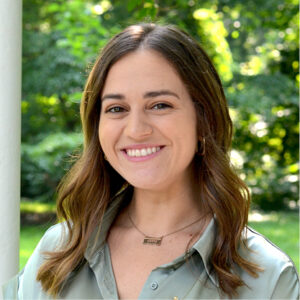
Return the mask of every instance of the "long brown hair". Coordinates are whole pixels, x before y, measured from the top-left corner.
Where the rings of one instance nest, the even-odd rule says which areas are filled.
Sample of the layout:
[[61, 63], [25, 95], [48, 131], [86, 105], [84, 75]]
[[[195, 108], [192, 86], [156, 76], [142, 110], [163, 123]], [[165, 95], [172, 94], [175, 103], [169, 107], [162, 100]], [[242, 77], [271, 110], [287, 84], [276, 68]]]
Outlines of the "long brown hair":
[[162, 26], [151, 24], [141, 24], [129, 27], [111, 39], [101, 53], [89, 75], [84, 91], [80, 109], [84, 136], [84, 149], [80, 158], [64, 179], [59, 188], [57, 207], [58, 216], [60, 220], [65, 220], [68, 226], [68, 242], [65, 247], [55, 252], [47, 253], [48, 258], [38, 271], [37, 280], [41, 281], [43, 289], [55, 297], [58, 293], [69, 273], [84, 261], [83, 255], [92, 232], [101, 225], [102, 218], [113, 196], [121, 187], [124, 183], [124, 179], [118, 174], [105, 162], [98, 136], [98, 129], [101, 107], [101, 94], [108, 72], [113, 64], [126, 54], [142, 48], [154, 50], [162, 54], [176, 69], [187, 88], [194, 103], [197, 114], [198, 133], [205, 143], [205, 152], [203, 156], [195, 156], [194, 163], [200, 199], [215, 216], [217, 227], [217, 235], [211, 259], [212, 266], [218, 277], [221, 290], [227, 295], [232, 296], [236, 293], [236, 289], [244, 284], [240, 277], [234, 273], [233, 268], [236, 264], [251, 275], [257, 277], [258, 267], [240, 256], [237, 250], [241, 240], [241, 234], [247, 223], [250, 200], [249, 192], [246, 186], [235, 173], [230, 164], [229, 153], [232, 137], [232, 124], [229, 114], [227, 104], [220, 79], [211, 61], [199, 44], [186, 33], [172, 26]]

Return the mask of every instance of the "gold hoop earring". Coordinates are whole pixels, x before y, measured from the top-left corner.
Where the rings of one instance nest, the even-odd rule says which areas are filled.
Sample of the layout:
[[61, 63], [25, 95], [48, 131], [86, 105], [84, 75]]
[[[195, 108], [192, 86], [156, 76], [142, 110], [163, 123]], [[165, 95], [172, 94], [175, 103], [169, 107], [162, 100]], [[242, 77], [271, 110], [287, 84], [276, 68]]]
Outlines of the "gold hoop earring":
[[[198, 141], [198, 144], [197, 155], [202, 156], [206, 155], [205, 154], [206, 149], [205, 144], [205, 139], [204, 137], [202, 138]], [[199, 149], [199, 144], [201, 145], [200, 148], [200, 152]]]

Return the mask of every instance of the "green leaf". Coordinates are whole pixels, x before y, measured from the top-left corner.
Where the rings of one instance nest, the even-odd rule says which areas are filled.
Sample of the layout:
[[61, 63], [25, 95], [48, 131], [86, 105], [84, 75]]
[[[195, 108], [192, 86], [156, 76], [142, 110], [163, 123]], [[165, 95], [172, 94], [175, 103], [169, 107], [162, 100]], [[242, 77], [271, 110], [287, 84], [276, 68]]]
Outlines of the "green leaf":
[[130, 13], [132, 11], [142, 4], [143, 0], [130, 0], [127, 5], [127, 8]]

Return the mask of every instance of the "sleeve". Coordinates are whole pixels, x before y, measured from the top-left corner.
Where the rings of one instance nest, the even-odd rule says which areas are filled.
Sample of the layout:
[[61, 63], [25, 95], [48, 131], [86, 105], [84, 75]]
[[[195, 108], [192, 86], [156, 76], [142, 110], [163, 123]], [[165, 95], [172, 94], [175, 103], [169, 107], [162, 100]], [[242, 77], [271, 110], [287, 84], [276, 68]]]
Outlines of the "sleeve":
[[293, 265], [284, 269], [280, 275], [277, 282], [272, 295], [270, 299], [299, 299], [299, 278], [294, 266]]
[[44, 299], [51, 299], [42, 289], [40, 282], [36, 281], [36, 278], [38, 270], [45, 259], [43, 255], [43, 251], [54, 251], [60, 243], [61, 239], [61, 224], [57, 224], [49, 228], [44, 235], [38, 244], [23, 270], [19, 272], [16, 276], [11, 279], [2, 287], [3, 295], [3, 300], [8, 300], [15, 299], [13, 300]]
[[18, 288], [19, 278], [19, 274], [18, 274], [15, 276], [2, 286], [3, 299], [6, 300], [10, 299], [11, 300], [19, 299], [18, 296]]

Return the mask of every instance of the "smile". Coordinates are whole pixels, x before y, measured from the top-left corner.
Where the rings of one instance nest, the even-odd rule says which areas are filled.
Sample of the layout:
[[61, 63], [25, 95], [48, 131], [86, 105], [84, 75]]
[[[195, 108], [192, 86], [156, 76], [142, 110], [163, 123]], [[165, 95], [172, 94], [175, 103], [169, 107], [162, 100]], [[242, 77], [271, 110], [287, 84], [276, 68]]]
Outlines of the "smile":
[[164, 147], [165, 146], [151, 145], [130, 145], [132, 146], [124, 147], [121, 151], [127, 160], [131, 161], [132, 162], [142, 162], [153, 159], [156, 156], [161, 152]]
[[158, 151], [162, 148], [160, 147], [147, 147], [149, 148], [135, 149], [125, 149], [126, 154], [130, 157], [145, 157], [157, 152]]

